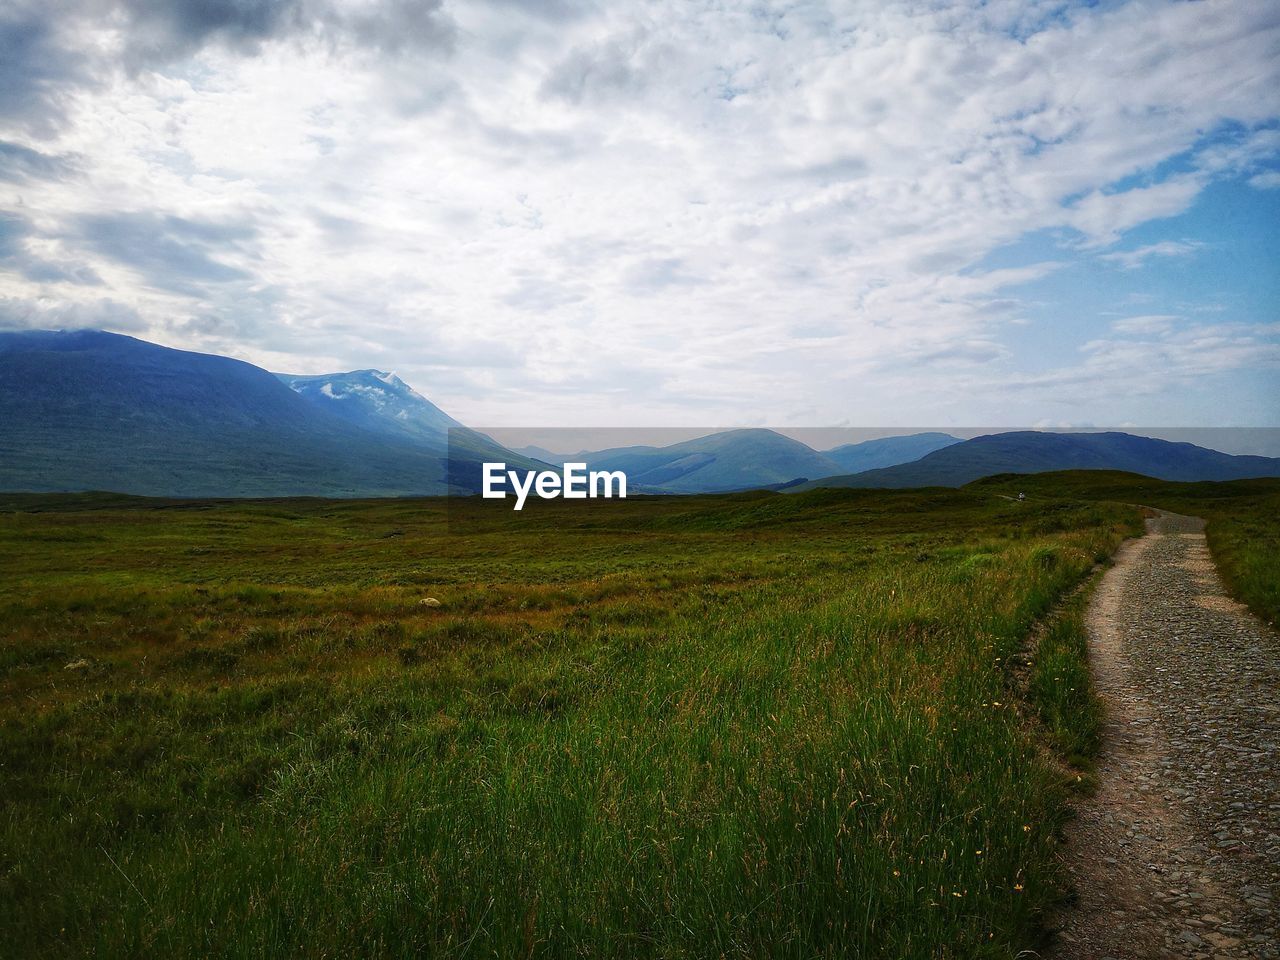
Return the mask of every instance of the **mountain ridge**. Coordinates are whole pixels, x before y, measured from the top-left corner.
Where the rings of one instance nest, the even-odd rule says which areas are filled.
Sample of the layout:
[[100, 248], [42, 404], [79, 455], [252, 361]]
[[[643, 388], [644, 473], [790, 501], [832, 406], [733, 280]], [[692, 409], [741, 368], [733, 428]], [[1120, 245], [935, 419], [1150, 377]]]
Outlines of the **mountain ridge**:
[[436, 446], [359, 427], [295, 391], [266, 370], [233, 358], [170, 348], [131, 337], [92, 330], [0, 332], [0, 443], [0, 489], [39, 491], [101, 490], [159, 496], [386, 496], [443, 494], [460, 480], [468, 490], [480, 471], [473, 455], [460, 445], [456, 461], [447, 456], [444, 442]]
[[[170, 348], [128, 336], [93, 330], [0, 332], [0, 490], [104, 491], [161, 496], [403, 496], [479, 491], [482, 462], [503, 461], [512, 469], [541, 469], [566, 459], [536, 447], [514, 452], [464, 425], [392, 373], [371, 369], [316, 375], [275, 374], [235, 358]], [[959, 486], [995, 474], [1026, 474], [1079, 469], [1119, 470], [1166, 480], [1226, 480], [1280, 475], [1280, 458], [1230, 455], [1199, 446], [1118, 432], [1005, 431], [962, 440], [940, 432], [911, 434], [840, 446], [823, 452], [769, 429], [746, 428], [722, 431], [663, 447], [638, 445], [574, 454], [593, 469], [624, 470], [635, 493], [690, 494], [752, 490], [798, 491], [820, 487], [882, 487]], [[845, 464], [910, 460], [850, 473]]]
[[662, 447], [638, 445], [576, 454], [593, 469], [623, 470], [628, 474], [628, 483], [651, 492], [692, 494], [763, 488], [780, 484], [788, 484], [807, 476], [824, 476], [839, 470], [838, 464], [801, 442], [764, 428], [743, 428], [719, 432]]
[[957, 487], [996, 474], [1032, 474], [1065, 470], [1117, 470], [1172, 481], [1233, 480], [1280, 475], [1280, 458], [1228, 454], [1187, 443], [1163, 440], [1115, 431], [1060, 433], [1044, 431], [1007, 431], [973, 438], [941, 448], [911, 463], [813, 480], [796, 489], [823, 487], [907, 488], [930, 486]]
[[432, 443], [447, 444], [447, 430], [462, 427], [461, 422], [450, 416], [394, 374], [373, 369], [362, 369], [348, 372], [312, 375], [273, 374], [285, 385], [311, 402], [333, 414], [358, 426], [380, 432], [406, 435]]
[[893, 466], [915, 461], [939, 449], [962, 442], [961, 438], [939, 432], [923, 432], [880, 438], [837, 446], [825, 451], [825, 455], [841, 466], [846, 473], [855, 473], [867, 470]]

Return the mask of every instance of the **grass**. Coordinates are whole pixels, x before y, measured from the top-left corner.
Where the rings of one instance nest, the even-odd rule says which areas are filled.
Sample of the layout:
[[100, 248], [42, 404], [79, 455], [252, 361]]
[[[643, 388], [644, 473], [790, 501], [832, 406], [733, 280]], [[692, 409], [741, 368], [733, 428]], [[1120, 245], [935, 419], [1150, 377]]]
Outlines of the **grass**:
[[1133, 474], [1098, 471], [1071, 471], [1024, 477], [993, 477], [969, 486], [975, 492], [1024, 490], [1030, 495], [1081, 500], [1137, 503], [1206, 519], [1208, 542], [1219, 572], [1229, 592], [1248, 605], [1255, 614], [1273, 626], [1280, 625], [1280, 477], [1224, 482], [1179, 483], [1159, 481]]
[[1099, 746], [1103, 715], [1102, 703], [1094, 691], [1090, 672], [1085, 614], [1089, 592], [1081, 591], [1064, 602], [1046, 623], [1038, 641], [1030, 671], [1028, 695], [1050, 735], [1053, 745], [1061, 757], [1077, 768], [1089, 770]]
[[[1136, 508], [1081, 498], [1014, 503], [985, 491], [845, 491], [531, 505], [521, 516], [475, 501], [157, 501], [101, 495], [0, 498], [0, 956], [215, 956], [1008, 957], [1038, 941], [1040, 916], [1061, 892], [1054, 856], [1067, 798], [1062, 776], [1025, 720], [1007, 666], [1033, 625], [1140, 525]], [[1090, 751], [1077, 608], [1046, 629], [1031, 680], [1031, 703], [1064, 757]]]

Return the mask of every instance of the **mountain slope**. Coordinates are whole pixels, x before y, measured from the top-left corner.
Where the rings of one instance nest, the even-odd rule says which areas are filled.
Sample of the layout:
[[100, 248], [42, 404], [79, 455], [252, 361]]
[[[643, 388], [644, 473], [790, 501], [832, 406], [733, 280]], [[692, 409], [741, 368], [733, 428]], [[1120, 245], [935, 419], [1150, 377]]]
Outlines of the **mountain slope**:
[[364, 431], [425, 447], [450, 460], [449, 483], [477, 491], [482, 483], [482, 462], [505, 462], [510, 469], [545, 469], [548, 464], [504, 448], [487, 436], [464, 426], [392, 373], [369, 369], [349, 372], [307, 376], [275, 374], [281, 381], [327, 415], [336, 417]]
[[944, 433], [927, 432], [907, 435], [880, 438], [852, 444], [847, 444], [825, 451], [825, 456], [839, 464], [842, 473], [854, 473], [912, 462], [937, 450], [961, 442], [959, 438]]
[[400, 436], [408, 436], [430, 444], [444, 444], [448, 429], [463, 426], [393, 374], [374, 370], [359, 370], [354, 372], [308, 376], [275, 374], [282, 382], [309, 401], [333, 415], [363, 429]]
[[580, 454], [591, 469], [625, 470], [631, 488], [674, 493], [699, 493], [758, 488], [787, 483], [798, 478], [816, 478], [840, 472], [835, 462], [802, 443], [766, 429], [741, 429], [718, 433], [664, 447], [636, 446]]
[[225, 357], [175, 350], [124, 336], [87, 330], [66, 332], [30, 331], [0, 335], [0, 489], [42, 491], [95, 489], [166, 496], [400, 495], [445, 493], [447, 466], [441, 448], [365, 429], [324, 410], [257, 366]]
[[1060, 470], [1117, 470], [1165, 480], [1184, 481], [1216, 481], [1280, 475], [1280, 459], [1254, 456], [1235, 456], [1186, 443], [1178, 443], [1116, 432], [1096, 433], [1056, 433], [1033, 431], [1014, 431], [973, 438], [935, 451], [914, 462], [848, 475], [829, 477], [802, 487], [866, 487], [903, 488], [929, 486], [957, 486], [1000, 473], [1029, 474]]

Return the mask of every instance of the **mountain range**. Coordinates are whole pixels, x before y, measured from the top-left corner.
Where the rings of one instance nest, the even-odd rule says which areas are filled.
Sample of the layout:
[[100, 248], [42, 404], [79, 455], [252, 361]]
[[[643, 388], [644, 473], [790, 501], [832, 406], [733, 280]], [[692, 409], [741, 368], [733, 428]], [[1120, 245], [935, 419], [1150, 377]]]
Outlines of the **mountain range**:
[[510, 468], [537, 469], [572, 458], [596, 469], [625, 470], [632, 492], [686, 494], [765, 488], [957, 486], [996, 473], [1031, 473], [1067, 469], [1113, 469], [1173, 480], [1217, 480], [1280, 475], [1280, 458], [1233, 456], [1197, 446], [1119, 433], [1003, 432], [966, 440], [941, 433], [908, 434], [820, 450], [765, 428], [730, 430], [663, 447], [634, 446], [562, 455], [534, 447], [511, 450], [460, 423], [393, 374], [369, 369], [322, 375], [275, 374], [233, 358], [177, 350], [109, 332], [80, 330], [0, 332], [0, 490], [51, 491], [101, 490], [159, 496], [393, 496], [475, 492], [480, 488], [482, 462], [503, 460]]
[[585, 462], [592, 469], [624, 470], [634, 488], [651, 493], [703, 493], [748, 489], [789, 487], [813, 477], [819, 478], [909, 462], [942, 447], [962, 441], [944, 433], [922, 433], [889, 437], [842, 445], [827, 451], [817, 451], [803, 443], [768, 429], [729, 430], [666, 446], [632, 446], [559, 455], [539, 446], [520, 447], [520, 452], [548, 463]]
[[786, 484], [799, 478], [827, 476], [842, 472], [839, 464], [803, 443], [766, 429], [741, 429], [722, 432], [662, 447], [636, 446], [581, 452], [574, 458], [587, 464], [590, 469], [621, 470], [627, 474], [629, 487], [653, 493], [696, 493], [732, 491]]
[[[454, 421], [393, 377], [379, 382], [386, 388], [381, 420], [374, 412], [380, 399], [370, 392], [371, 371], [303, 379], [299, 390], [259, 367], [226, 357], [175, 350], [122, 335], [83, 330], [0, 332], [0, 489], [29, 491], [102, 490], [160, 496], [381, 496], [442, 494], [454, 488], [477, 490], [481, 461], [498, 459], [529, 467], [538, 465], [477, 434], [448, 434], [446, 424]], [[351, 394], [349, 409], [333, 398]]]
[[1188, 443], [1175, 442], [1118, 432], [1058, 433], [1039, 431], [1011, 431], [980, 436], [939, 449], [914, 461], [846, 475], [821, 478], [793, 487], [798, 490], [820, 487], [903, 488], [934, 486], [958, 487], [984, 477], [1006, 473], [1031, 474], [1063, 470], [1096, 469], [1122, 471], [1170, 481], [1220, 481], [1280, 475], [1280, 458], [1230, 455]]

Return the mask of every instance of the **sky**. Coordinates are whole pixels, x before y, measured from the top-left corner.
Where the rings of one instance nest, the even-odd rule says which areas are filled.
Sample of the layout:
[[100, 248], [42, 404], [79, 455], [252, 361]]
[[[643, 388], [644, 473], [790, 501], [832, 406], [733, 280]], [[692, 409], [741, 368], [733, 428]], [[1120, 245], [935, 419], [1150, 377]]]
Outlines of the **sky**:
[[374, 367], [394, 372], [457, 418], [476, 426], [879, 426], [914, 425], [1280, 426], [1280, 2], [963, 3], [512, 0], [5, 0], [0, 5], [0, 329], [96, 327], [300, 374]]

